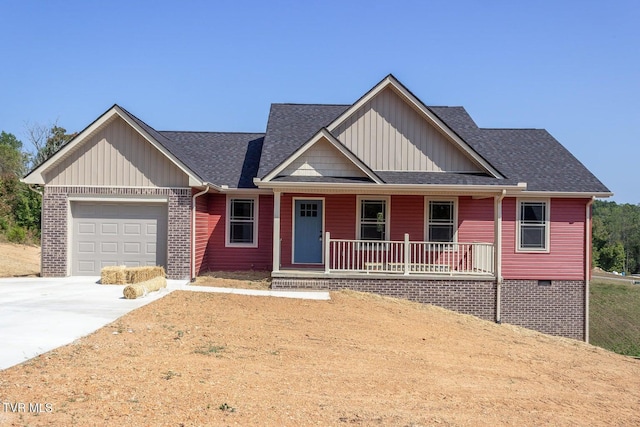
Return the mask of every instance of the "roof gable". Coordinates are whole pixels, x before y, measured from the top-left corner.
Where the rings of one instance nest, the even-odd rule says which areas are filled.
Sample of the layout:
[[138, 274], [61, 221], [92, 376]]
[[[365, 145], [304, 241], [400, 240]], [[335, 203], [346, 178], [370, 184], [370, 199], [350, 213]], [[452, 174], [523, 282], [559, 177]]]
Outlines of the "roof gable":
[[43, 172], [44, 182], [50, 185], [114, 186], [121, 187], [188, 187], [188, 178], [186, 174], [130, 126], [119, 115], [114, 115], [111, 119]]
[[377, 183], [382, 183], [381, 179], [365, 164], [342, 144], [330, 133], [323, 127], [319, 132], [315, 134], [312, 138], [284, 161], [265, 176], [262, 182], [267, 182], [279, 176], [287, 176], [334, 177], [366, 178]]
[[398, 93], [388, 86], [379, 92], [346, 118], [332, 132], [337, 138], [374, 170], [381, 171], [407, 171], [469, 173], [487, 172], [484, 168], [466, 152], [462, 150], [447, 134], [435, 126], [402, 98]]
[[[364, 158], [375, 159], [375, 164], [379, 161], [385, 166], [384, 154], [377, 154], [385, 151], [390, 143], [400, 149], [401, 153], [392, 165], [386, 160], [386, 170], [470, 172], [485, 172], [497, 178], [501, 178], [499, 171], [495, 169], [446, 124], [392, 75], [390, 74], [329, 124], [327, 129], [353, 147], [357, 144], [362, 145], [361, 149], [354, 149], [355, 153], [368, 163]], [[374, 157], [371, 146], [366, 146], [366, 142], [372, 136], [382, 135], [379, 140], [380, 147], [376, 144]], [[355, 139], [349, 136], [349, 130], [353, 129], [354, 123], [363, 135], [357, 135]], [[419, 154], [416, 167], [410, 164], [412, 155]], [[417, 124], [418, 130], [408, 130]], [[422, 131], [432, 134], [422, 136]], [[370, 163], [372, 169], [380, 169]], [[403, 148], [407, 151], [404, 155]]]
[[117, 105], [114, 105], [75, 137], [61, 148], [49, 158], [35, 168], [28, 174], [24, 177], [22, 181], [28, 184], [38, 184], [42, 185], [46, 183], [45, 176], [47, 172], [62, 162], [85, 143], [90, 140], [96, 133], [101, 131], [117, 118], [121, 119], [144, 139], [164, 155], [168, 160], [185, 174], [188, 178], [188, 185], [194, 186], [202, 185], [202, 180], [179, 159], [164, 145], [169, 141], [152, 128], [122, 108]]
[[257, 177], [264, 177], [290, 156], [321, 129], [332, 121], [349, 107], [348, 105], [286, 104], [272, 104], [269, 115], [260, 164]]

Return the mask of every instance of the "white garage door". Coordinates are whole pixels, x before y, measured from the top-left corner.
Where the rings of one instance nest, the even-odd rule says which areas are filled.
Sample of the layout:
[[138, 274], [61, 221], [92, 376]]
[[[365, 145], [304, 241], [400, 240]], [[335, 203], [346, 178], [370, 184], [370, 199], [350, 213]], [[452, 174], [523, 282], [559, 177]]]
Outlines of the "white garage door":
[[136, 266], [161, 265], [166, 267], [167, 221], [167, 203], [115, 203], [73, 202], [71, 207], [73, 220], [71, 264], [72, 275], [86, 276], [100, 275], [101, 267], [117, 265]]

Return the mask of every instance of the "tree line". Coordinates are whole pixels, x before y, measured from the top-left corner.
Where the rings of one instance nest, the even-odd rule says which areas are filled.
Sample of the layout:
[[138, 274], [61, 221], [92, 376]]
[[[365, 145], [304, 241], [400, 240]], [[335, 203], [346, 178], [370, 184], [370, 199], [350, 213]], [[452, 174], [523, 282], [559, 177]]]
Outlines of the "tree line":
[[29, 141], [33, 147], [31, 151], [26, 148], [23, 143], [10, 133], [0, 132], [0, 234], [9, 241], [17, 243], [23, 243], [27, 242], [39, 244], [41, 223], [41, 195], [37, 190], [19, 181], [21, 177], [45, 160], [58, 149], [72, 139], [76, 134], [68, 134], [65, 129], [56, 125], [49, 126], [35, 125], [28, 129]]
[[593, 265], [604, 270], [630, 273], [635, 274], [640, 273], [640, 205], [624, 204], [596, 200], [593, 205], [593, 216], [592, 235], [593, 249]]

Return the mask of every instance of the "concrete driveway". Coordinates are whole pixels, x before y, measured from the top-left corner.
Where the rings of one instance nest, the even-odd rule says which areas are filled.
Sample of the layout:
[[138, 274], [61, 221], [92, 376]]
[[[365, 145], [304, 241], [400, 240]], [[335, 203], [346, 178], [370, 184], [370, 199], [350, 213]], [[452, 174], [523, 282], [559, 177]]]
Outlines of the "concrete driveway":
[[122, 292], [126, 285], [97, 285], [99, 277], [66, 277], [62, 278], [0, 278], [0, 370], [6, 369], [41, 354], [74, 341], [114, 321], [128, 312], [161, 298], [174, 290], [187, 290], [201, 292], [230, 293], [244, 295], [322, 300], [330, 300], [329, 292], [319, 291], [278, 291], [188, 286], [188, 280], [168, 280], [166, 289], [149, 293], [146, 297], [133, 300], [124, 299]]
[[20, 278], [0, 279], [0, 371], [60, 346], [68, 344], [79, 338], [89, 334], [135, 309], [163, 297], [175, 289], [183, 288], [187, 281], [169, 280], [167, 289], [151, 293], [143, 298], [128, 300], [123, 297], [124, 285], [97, 285], [98, 277], [68, 277], [64, 278]]

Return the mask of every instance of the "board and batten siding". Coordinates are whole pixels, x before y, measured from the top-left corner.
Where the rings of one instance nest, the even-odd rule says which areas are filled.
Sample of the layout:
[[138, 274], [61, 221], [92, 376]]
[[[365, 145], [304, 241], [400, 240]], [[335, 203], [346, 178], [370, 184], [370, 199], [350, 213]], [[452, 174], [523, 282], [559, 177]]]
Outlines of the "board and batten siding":
[[116, 117], [99, 129], [85, 141], [81, 142], [67, 157], [61, 160], [46, 173], [45, 180], [49, 185], [69, 185], [135, 187], [189, 187], [188, 176], [120, 117]]
[[339, 177], [366, 177], [365, 173], [359, 169], [336, 148], [324, 138], [317, 142], [305, 152], [297, 158], [283, 170], [282, 174], [288, 176], [316, 176]]
[[585, 206], [589, 199], [550, 199], [550, 251], [546, 253], [534, 253], [516, 252], [516, 240], [517, 224], [516, 199], [507, 197], [503, 202], [503, 223], [502, 238], [503, 246], [502, 253], [503, 257], [502, 270], [504, 279], [565, 280], [585, 280]]
[[373, 170], [390, 171], [464, 172], [478, 172], [482, 170], [425, 118], [396, 94], [390, 87], [381, 92], [360, 108], [332, 133]]

